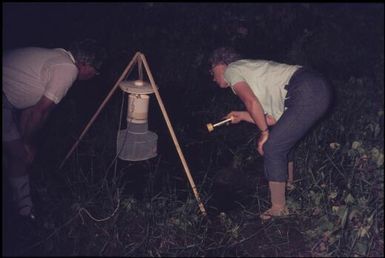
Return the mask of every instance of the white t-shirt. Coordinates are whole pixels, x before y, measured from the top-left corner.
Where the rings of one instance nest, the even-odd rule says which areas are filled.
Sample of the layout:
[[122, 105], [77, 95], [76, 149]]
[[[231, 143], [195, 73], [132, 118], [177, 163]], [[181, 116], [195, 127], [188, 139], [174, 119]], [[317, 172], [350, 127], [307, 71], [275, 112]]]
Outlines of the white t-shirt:
[[63, 49], [49, 49], [33, 47], [27, 47], [10, 51], [3, 56], [3, 92], [7, 97], [11, 104], [20, 109], [29, 107], [34, 105], [44, 96], [51, 100], [56, 104], [62, 99], [77, 78], [79, 72], [74, 59], [70, 52]]
[[248, 84], [255, 95], [257, 97], [263, 108], [265, 113], [273, 116], [277, 120], [280, 118], [284, 111], [284, 103], [287, 91], [284, 87], [287, 85], [294, 72], [302, 66], [290, 65], [278, 63], [272, 61], [260, 60], [240, 60], [229, 64], [225, 71], [224, 76], [225, 81], [230, 85], [235, 94], [233, 87], [238, 82], [244, 81]]

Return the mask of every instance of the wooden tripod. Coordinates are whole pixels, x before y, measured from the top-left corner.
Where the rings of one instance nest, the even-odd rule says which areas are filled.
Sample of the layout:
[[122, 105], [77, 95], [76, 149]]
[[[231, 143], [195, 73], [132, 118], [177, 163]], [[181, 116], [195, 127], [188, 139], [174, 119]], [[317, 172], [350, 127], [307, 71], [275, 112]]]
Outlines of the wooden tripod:
[[123, 80], [127, 78], [132, 69], [134, 64], [138, 64], [139, 76], [141, 80], [143, 76], [142, 71], [142, 63], [144, 66], [159, 105], [171, 136], [184, 169], [194, 194], [199, 206], [200, 210], [205, 217], [207, 214], [203, 204], [201, 200], [196, 186], [192, 177], [188, 166], [175, 134], [171, 123], [159, 93], [145, 57], [142, 53], [138, 52], [134, 56], [121, 75], [113, 87], [99, 107], [84, 129], [79, 137], [59, 166], [59, 170], [61, 169], [67, 160], [76, 148], [90, 127], [104, 107], [112, 96], [115, 91]]

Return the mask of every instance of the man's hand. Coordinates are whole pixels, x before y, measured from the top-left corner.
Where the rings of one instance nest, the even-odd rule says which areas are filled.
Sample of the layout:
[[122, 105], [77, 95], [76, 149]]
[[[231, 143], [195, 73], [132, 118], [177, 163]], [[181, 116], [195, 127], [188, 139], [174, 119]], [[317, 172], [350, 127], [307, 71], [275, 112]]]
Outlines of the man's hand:
[[26, 150], [26, 155], [25, 159], [27, 164], [32, 164], [35, 158], [36, 154], [36, 148], [33, 146], [29, 144], [24, 144], [25, 152]]
[[263, 156], [264, 155], [263, 146], [266, 142], [268, 139], [269, 135], [269, 131], [267, 130], [268, 131], [261, 132], [261, 134], [258, 140], [258, 145], [257, 149], [259, 153], [259, 154]]
[[34, 135], [43, 125], [50, 112], [55, 105], [54, 102], [43, 96], [38, 103], [31, 107], [24, 109], [21, 113], [19, 124], [19, 128], [23, 141], [27, 143], [31, 142]]

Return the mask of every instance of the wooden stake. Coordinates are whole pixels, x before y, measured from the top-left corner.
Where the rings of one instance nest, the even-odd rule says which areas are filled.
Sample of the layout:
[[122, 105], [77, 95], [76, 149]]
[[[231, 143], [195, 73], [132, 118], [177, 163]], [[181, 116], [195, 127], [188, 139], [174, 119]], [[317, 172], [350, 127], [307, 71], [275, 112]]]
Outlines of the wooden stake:
[[140, 54], [140, 57], [142, 60], [148, 76], [152, 87], [158, 102], [167, 125], [177, 151], [183, 166], [191, 187], [195, 196], [196, 200], [198, 201], [199, 207], [203, 215], [206, 216], [207, 214], [203, 204], [199, 196], [196, 186], [192, 177], [186, 161], [175, 134], [169, 118], [167, 112], [165, 108], [162, 100], [158, 91], [154, 80], [152, 75], [145, 57], [143, 54]]

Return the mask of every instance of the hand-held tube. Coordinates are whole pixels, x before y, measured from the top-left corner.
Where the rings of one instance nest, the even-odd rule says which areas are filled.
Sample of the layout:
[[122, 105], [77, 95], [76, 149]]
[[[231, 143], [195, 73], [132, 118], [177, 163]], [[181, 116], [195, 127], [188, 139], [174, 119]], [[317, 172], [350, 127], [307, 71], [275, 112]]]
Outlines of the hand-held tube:
[[214, 127], [220, 126], [229, 122], [232, 121], [233, 117], [229, 117], [231, 118], [228, 118], [219, 122], [214, 124], [210, 123], [209, 123], [206, 125], [209, 132], [213, 131], [214, 129]]

